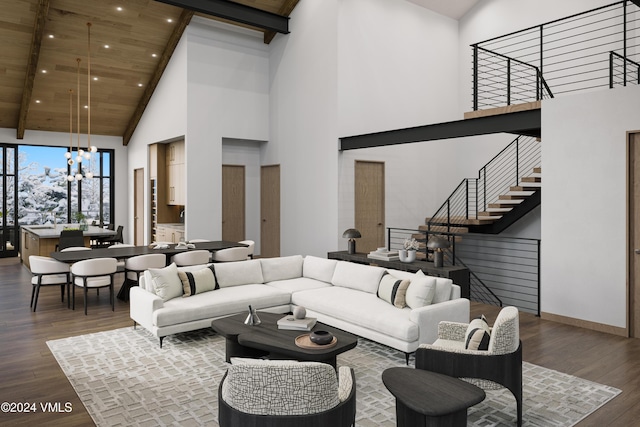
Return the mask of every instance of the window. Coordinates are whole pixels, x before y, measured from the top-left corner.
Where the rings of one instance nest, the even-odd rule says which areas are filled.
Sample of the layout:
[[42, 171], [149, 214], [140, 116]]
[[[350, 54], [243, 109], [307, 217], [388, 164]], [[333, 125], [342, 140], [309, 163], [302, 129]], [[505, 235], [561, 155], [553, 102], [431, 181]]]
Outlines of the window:
[[76, 212], [82, 212], [90, 223], [94, 221], [98, 224], [110, 224], [113, 217], [113, 150], [100, 150], [92, 156], [91, 166], [83, 166], [83, 172], [87, 172], [89, 167], [95, 177], [69, 182], [66, 178], [71, 172], [71, 168], [66, 162], [64, 155], [67, 149], [62, 147], [18, 145], [18, 220], [21, 225], [52, 223], [55, 219], [57, 223], [75, 223]]

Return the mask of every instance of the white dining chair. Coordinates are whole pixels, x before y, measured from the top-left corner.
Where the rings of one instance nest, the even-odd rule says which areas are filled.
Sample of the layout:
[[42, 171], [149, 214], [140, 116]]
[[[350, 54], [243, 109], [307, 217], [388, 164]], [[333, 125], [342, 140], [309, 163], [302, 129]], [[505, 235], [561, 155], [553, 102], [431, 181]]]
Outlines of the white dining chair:
[[125, 260], [124, 268], [125, 278], [121, 288], [118, 293], [118, 299], [125, 301], [129, 301], [129, 291], [132, 286], [137, 286], [139, 282], [140, 276], [144, 271], [150, 268], [162, 268], [166, 266], [166, 256], [163, 254], [148, 254], [131, 257]]
[[233, 248], [229, 248], [216, 251], [213, 255], [213, 260], [216, 262], [229, 262], [247, 260], [249, 257], [249, 247], [235, 247]]
[[176, 254], [171, 258], [171, 262], [175, 263], [178, 266], [185, 266], [205, 264], [209, 263], [210, 257], [210, 252], [206, 250], [192, 250]]
[[114, 258], [95, 258], [76, 262], [71, 267], [73, 289], [72, 298], [72, 307], [75, 311], [75, 287], [79, 287], [83, 288], [84, 300], [84, 312], [87, 316], [87, 292], [89, 288], [94, 288], [109, 287], [110, 293], [110, 300], [113, 312], [115, 307], [114, 288], [114, 277], [117, 271], [117, 260]]
[[64, 302], [64, 296], [65, 286], [67, 289], [67, 304], [69, 307], [69, 284], [71, 283], [70, 276], [70, 268], [68, 264], [56, 260], [49, 257], [31, 255], [29, 258], [29, 263], [32, 275], [31, 283], [33, 287], [32, 291], [30, 308], [31, 306], [35, 313], [41, 286], [60, 286], [61, 290], [61, 301]]
[[252, 240], [242, 240], [244, 241], [239, 241], [239, 243], [248, 245], [248, 258], [252, 259], [254, 256], [255, 242]]
[[[109, 249], [113, 249], [129, 247], [133, 247], [136, 246], [132, 244], [128, 244], [116, 243], [118, 244], [114, 244], [107, 247]], [[118, 272], [124, 272], [125, 270], [125, 260], [123, 259], [118, 259], [117, 268], [118, 268]]]

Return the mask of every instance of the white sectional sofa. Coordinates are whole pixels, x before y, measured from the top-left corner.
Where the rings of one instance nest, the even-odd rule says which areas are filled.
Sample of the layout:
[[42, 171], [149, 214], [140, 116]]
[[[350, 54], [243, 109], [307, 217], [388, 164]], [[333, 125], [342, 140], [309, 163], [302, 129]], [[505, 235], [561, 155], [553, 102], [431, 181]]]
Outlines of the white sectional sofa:
[[161, 270], [146, 271], [138, 287], [132, 287], [130, 294], [130, 315], [135, 324], [141, 325], [162, 340], [165, 336], [186, 331], [209, 327], [213, 319], [248, 311], [249, 304], [256, 310], [288, 314], [297, 306], [305, 306], [308, 317], [315, 317], [321, 322], [378, 342], [409, 354], [422, 343], [432, 343], [436, 340], [439, 321], [469, 322], [469, 300], [460, 297], [460, 288], [446, 279], [358, 264], [309, 256], [288, 256], [178, 268], [171, 266]]

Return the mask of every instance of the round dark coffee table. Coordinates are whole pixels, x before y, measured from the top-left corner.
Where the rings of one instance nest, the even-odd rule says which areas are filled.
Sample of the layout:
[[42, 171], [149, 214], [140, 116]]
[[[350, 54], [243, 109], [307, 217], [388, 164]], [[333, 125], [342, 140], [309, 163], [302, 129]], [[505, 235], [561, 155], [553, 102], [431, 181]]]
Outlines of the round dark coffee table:
[[420, 369], [401, 367], [393, 367], [385, 370], [382, 374], [383, 383], [396, 399], [396, 408], [397, 426], [456, 426], [465, 427], [467, 423], [467, 408], [483, 401], [486, 393], [481, 389], [469, 383], [456, 378]]

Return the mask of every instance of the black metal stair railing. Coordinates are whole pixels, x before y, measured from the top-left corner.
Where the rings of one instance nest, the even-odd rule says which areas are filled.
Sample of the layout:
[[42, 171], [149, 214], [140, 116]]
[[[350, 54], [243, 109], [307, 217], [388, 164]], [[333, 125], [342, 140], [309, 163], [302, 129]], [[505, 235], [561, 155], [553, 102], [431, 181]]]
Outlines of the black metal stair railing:
[[473, 88], [472, 101], [474, 110], [499, 107], [543, 99], [553, 90], [553, 97], [576, 91], [611, 87], [615, 85], [640, 84], [639, 71], [636, 66], [640, 61], [640, 9], [637, 1], [624, 0], [546, 23], [480, 42], [472, 45], [473, 77]]
[[499, 196], [509, 191], [510, 187], [519, 185], [523, 177], [530, 176], [536, 167], [540, 166], [541, 158], [540, 143], [535, 137], [518, 136], [479, 170], [477, 178], [465, 178], [461, 182], [446, 200], [426, 222], [427, 230], [452, 232], [452, 227], [468, 225], [471, 219], [477, 220], [479, 212], [487, 211], [488, 205], [499, 201]]

